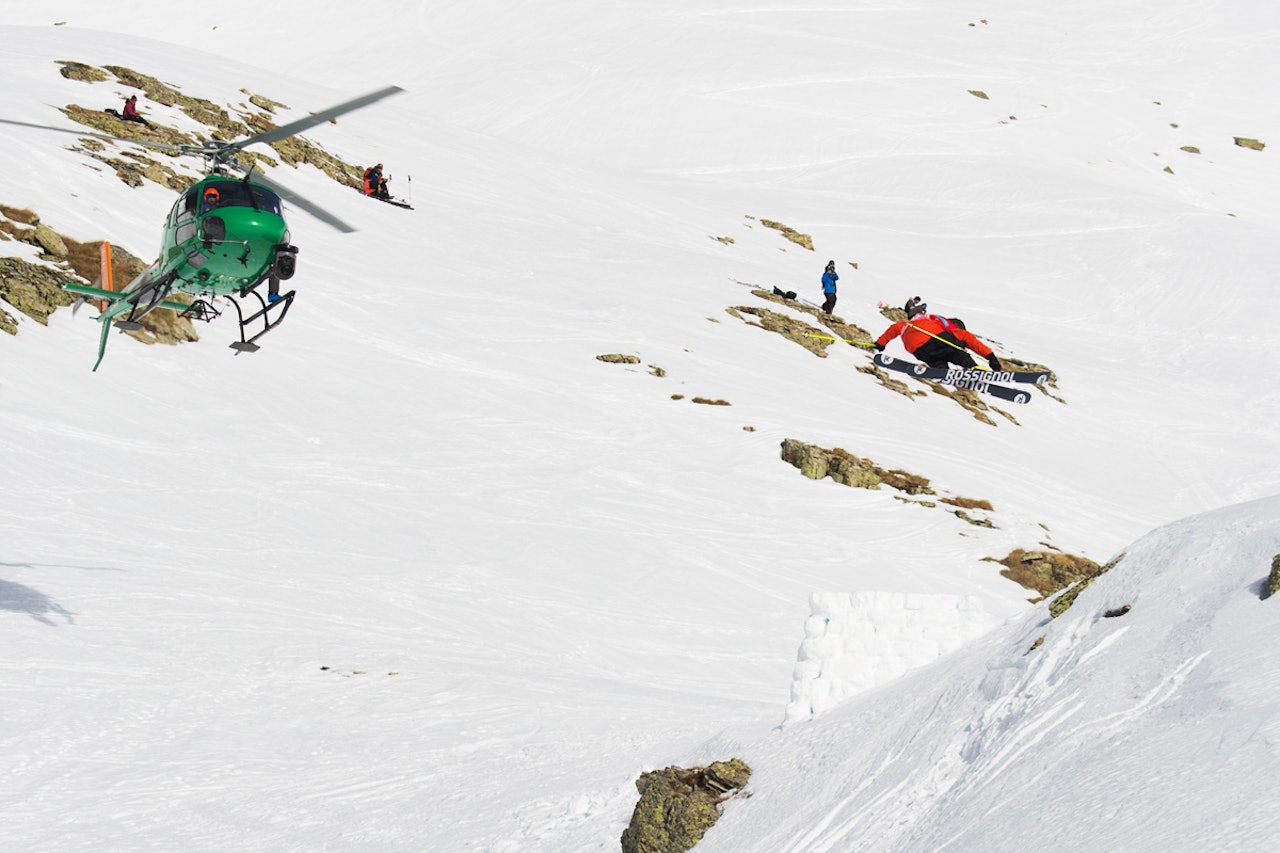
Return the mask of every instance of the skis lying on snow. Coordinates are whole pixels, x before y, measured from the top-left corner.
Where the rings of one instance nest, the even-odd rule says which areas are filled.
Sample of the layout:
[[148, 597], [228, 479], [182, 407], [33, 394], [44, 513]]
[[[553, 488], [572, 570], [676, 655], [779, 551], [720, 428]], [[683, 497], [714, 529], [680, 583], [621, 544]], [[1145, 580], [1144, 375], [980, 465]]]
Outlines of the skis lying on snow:
[[388, 204], [410, 210], [414, 209], [408, 202], [402, 199], [391, 197], [384, 198], [377, 196], [369, 196], [371, 197]]
[[957, 367], [936, 368], [895, 358], [879, 352], [874, 357], [875, 364], [892, 370], [962, 388], [970, 389], [1012, 402], [1022, 404], [1030, 401], [1029, 392], [994, 384], [998, 381], [1009, 381], [1034, 384], [1039, 384], [1047, 380], [1049, 374], [1045, 372], [1021, 372], [955, 368]]
[[937, 368], [915, 363], [906, 362], [881, 353], [875, 356], [876, 364], [903, 372], [910, 372], [923, 378], [944, 381], [953, 379], [964, 380], [974, 379], [989, 382], [1012, 382], [1030, 384], [1042, 384], [1050, 378], [1050, 371], [992, 371], [985, 368], [975, 368], [965, 369], [953, 367]]

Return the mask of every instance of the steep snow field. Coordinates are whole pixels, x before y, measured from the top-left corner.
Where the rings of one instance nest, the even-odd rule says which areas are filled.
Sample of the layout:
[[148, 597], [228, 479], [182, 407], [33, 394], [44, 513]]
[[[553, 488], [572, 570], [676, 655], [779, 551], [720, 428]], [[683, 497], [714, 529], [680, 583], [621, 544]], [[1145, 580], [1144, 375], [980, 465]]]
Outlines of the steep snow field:
[[[198, 344], [150, 348], [118, 336], [95, 374], [96, 323], [66, 310], [0, 340], [0, 746], [10, 765], [0, 789], [0, 838], [18, 850], [616, 850], [644, 769], [739, 756], [756, 768], [752, 798], [735, 800], [701, 846], [711, 850], [1259, 849], [1274, 834], [1275, 616], [1255, 590], [1276, 552], [1280, 396], [1274, 391], [1280, 99], [1266, 84], [1280, 76], [1280, 11], [1266, 3], [1086, 3], [1034, 12], [1008, 1], [978, 7], [726, 2], [380, 3], [363, 15], [341, 2], [223, 3], [188, 10], [143, 0], [126, 12], [83, 0], [53, 1], [0, 15], [0, 118], [73, 128], [58, 106], [117, 107], [128, 87], [63, 79], [55, 60], [125, 65], [220, 104], [242, 103], [247, 89], [288, 105], [283, 121], [393, 82], [407, 92], [306, 134], [343, 160], [384, 163], [413, 212], [367, 202], [306, 166], [272, 175], [361, 229], [341, 236], [298, 210], [288, 220], [300, 252], [296, 307], [254, 356], [233, 356], [229, 320], [202, 327]], [[772, 307], [743, 284], [784, 288], [816, 301], [827, 259], [841, 271], [838, 314], [877, 335], [887, 324], [876, 306], [918, 294], [1013, 356], [1053, 367], [1062, 403], [1041, 395], [988, 426], [936, 394], [908, 401], [858, 371], [868, 356], [844, 346], [822, 359], [725, 313], [729, 306]], [[992, 631], [957, 651], [807, 720], [782, 726], [813, 592], [900, 603], [906, 595], [976, 597]], [[153, 257], [173, 193], [150, 183], [135, 190], [66, 145], [75, 137], [0, 125], [0, 205], [30, 208], [57, 231]], [[876, 492], [808, 480], [778, 458], [785, 437], [838, 448], [929, 478], [943, 494], [991, 501], [991, 530]], [[988, 561], [1021, 546], [1123, 561], [1055, 622]], [[766, 217], [813, 235], [813, 253], [759, 224]], [[194, 124], [175, 111], [145, 102], [143, 112], [172, 127]], [[596, 361], [612, 351], [639, 355], [635, 368]], [[6, 240], [0, 254], [34, 258], [35, 249]], [[919, 647], [885, 652], [922, 664]]]
[[[1133, 544], [1118, 567], [1084, 590], [1068, 612], [1049, 624], [1043, 612], [1033, 612], [924, 671], [755, 745], [758, 796], [734, 803], [698, 851], [765, 850], [1259, 850], [1271, 847], [1277, 819], [1265, 813], [1277, 802], [1270, 790], [1280, 768], [1275, 749], [1280, 717], [1275, 667], [1258, 654], [1277, 638], [1270, 602], [1258, 601], [1259, 582], [1280, 546], [1280, 500], [1271, 498], [1168, 525]], [[809, 796], [795, 796], [794, 788], [808, 781]], [[1131, 606], [1123, 617], [1102, 615]]]

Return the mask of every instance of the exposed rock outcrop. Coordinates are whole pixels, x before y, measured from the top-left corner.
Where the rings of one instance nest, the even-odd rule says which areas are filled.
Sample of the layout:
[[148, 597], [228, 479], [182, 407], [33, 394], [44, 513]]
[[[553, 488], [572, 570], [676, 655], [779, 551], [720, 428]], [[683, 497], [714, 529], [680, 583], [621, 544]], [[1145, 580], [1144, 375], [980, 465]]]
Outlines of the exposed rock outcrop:
[[1269, 575], [1260, 598], [1264, 600], [1275, 594], [1280, 588], [1280, 554], [1277, 554], [1272, 561]]
[[814, 248], [811, 235], [801, 233], [783, 223], [767, 219], [761, 219], [760, 222], [763, 226], [777, 230], [790, 241], [807, 249], [812, 252]]
[[[1049, 610], [1052, 617], [1056, 618], [1066, 612], [1074, 603], [1079, 594], [1097, 578], [1114, 568], [1123, 558], [1125, 554], [1121, 554], [1104, 566], [1100, 568], [1093, 574], [1073, 584], [1049, 603]], [[1124, 612], [1128, 612], [1127, 604]]]
[[751, 774], [750, 768], [738, 758], [714, 763], [707, 767], [682, 768], [674, 766], [643, 773], [636, 783], [640, 796], [629, 825], [621, 836], [622, 853], [682, 853], [697, 844], [720, 817], [720, 804], [744, 788]]
[[[17, 258], [0, 258], [0, 299], [22, 313], [43, 325], [47, 325], [49, 316], [57, 307], [71, 305], [76, 298], [62, 290], [62, 285], [68, 280], [69, 276], [54, 269]], [[0, 307], [0, 329], [12, 335], [17, 333], [17, 319]]]
[[1097, 576], [1102, 570], [1098, 564], [1083, 557], [1057, 552], [1015, 549], [1003, 559], [989, 557], [984, 559], [1006, 566], [999, 573], [1023, 586], [1047, 596], [1084, 579]]
[[785, 439], [781, 445], [781, 458], [801, 471], [806, 477], [816, 480], [828, 477], [847, 486], [877, 490], [882, 483], [910, 495], [934, 494], [928, 479], [902, 470], [885, 470], [870, 460], [856, 456], [841, 448], [826, 449], [794, 439]]
[[[278, 109], [288, 109], [285, 105], [260, 95], [250, 94], [238, 117], [209, 100], [184, 94], [176, 88], [153, 77], [124, 66], [106, 65], [99, 69], [78, 62], [60, 61], [61, 73], [71, 79], [93, 81], [108, 79], [107, 71], [121, 84], [142, 91], [149, 102], [176, 109], [209, 128], [213, 139], [233, 140], [264, 132], [277, 127], [270, 117]], [[70, 118], [103, 134], [150, 143], [198, 145], [200, 140], [163, 124], [154, 114], [149, 116], [150, 126], [126, 121], [102, 109], [87, 108], [72, 104], [61, 110]], [[121, 180], [132, 186], [140, 186], [144, 178], [178, 191], [186, 189], [195, 178], [179, 174], [159, 161], [131, 151], [113, 157], [98, 139], [83, 140], [78, 149], [111, 166]], [[299, 136], [269, 143], [281, 160], [292, 165], [308, 162], [344, 186], [359, 188], [363, 169], [346, 162]], [[240, 159], [256, 164], [278, 165], [278, 161], [257, 151], [241, 151]]]

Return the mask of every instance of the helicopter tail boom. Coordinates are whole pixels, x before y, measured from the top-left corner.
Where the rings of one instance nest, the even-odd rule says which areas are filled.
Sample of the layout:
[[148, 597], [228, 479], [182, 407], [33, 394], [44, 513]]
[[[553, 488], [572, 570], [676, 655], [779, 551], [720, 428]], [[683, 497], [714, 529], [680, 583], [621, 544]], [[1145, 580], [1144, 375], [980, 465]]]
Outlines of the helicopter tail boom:
[[[73, 283], [63, 285], [64, 290], [87, 297], [100, 300], [114, 304], [128, 299], [132, 294], [113, 291], [95, 287]], [[162, 300], [155, 306], [162, 308], [183, 312], [189, 307], [187, 304], [175, 301]]]

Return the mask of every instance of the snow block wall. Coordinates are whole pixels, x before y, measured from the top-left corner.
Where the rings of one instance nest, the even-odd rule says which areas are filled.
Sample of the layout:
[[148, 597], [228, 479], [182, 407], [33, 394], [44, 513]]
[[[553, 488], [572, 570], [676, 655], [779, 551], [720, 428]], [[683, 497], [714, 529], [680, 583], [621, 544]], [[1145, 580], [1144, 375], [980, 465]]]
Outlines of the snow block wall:
[[873, 592], [841, 593], [817, 591], [810, 596], [811, 617], [807, 618], [783, 725], [811, 717], [849, 697], [898, 678], [945, 655], [997, 626], [1001, 620], [986, 611], [980, 597], [936, 594]]

